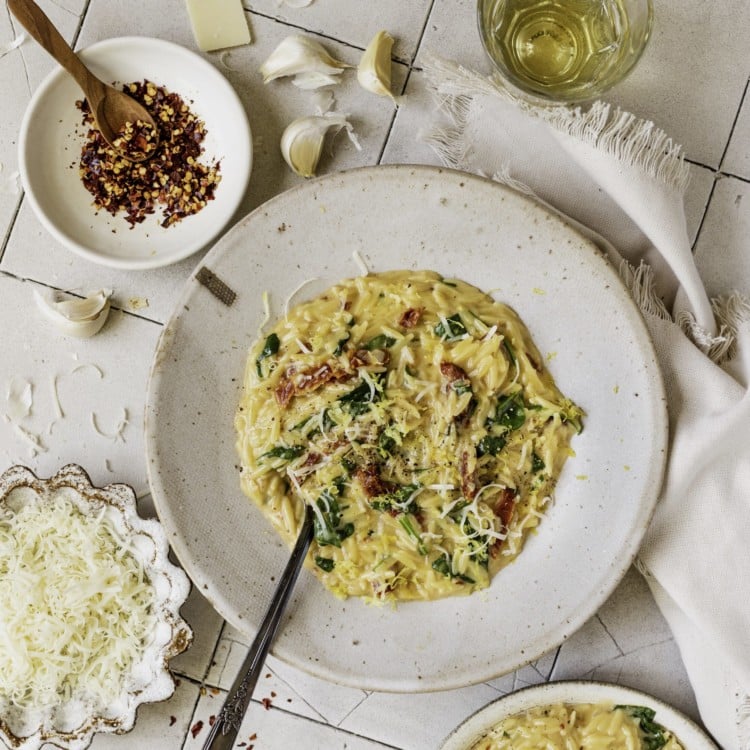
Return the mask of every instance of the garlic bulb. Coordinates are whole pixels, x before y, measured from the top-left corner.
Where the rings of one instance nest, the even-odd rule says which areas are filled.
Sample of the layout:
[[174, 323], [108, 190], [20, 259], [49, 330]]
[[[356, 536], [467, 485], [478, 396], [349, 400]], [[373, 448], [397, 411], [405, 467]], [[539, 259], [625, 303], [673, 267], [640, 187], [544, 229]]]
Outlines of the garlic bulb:
[[389, 96], [394, 99], [391, 89], [391, 52], [394, 41], [390, 34], [386, 31], [379, 31], [372, 40], [363, 54], [357, 70], [357, 78], [362, 87], [371, 92], [381, 96]]
[[51, 322], [65, 335], [80, 338], [87, 338], [93, 336], [102, 328], [109, 314], [111, 290], [102, 289], [82, 299], [72, 299], [60, 301], [43, 297], [38, 291], [34, 292], [37, 303], [40, 309]]
[[301, 35], [290, 35], [279, 44], [260, 68], [264, 83], [286, 76], [295, 76], [294, 83], [302, 88], [311, 89], [336, 83], [343, 69], [353, 67], [332, 57], [319, 42], [309, 37]]
[[320, 116], [309, 116], [300, 118], [294, 121], [287, 127], [282, 135], [280, 145], [282, 156], [293, 171], [302, 177], [310, 177], [314, 176], [321, 154], [327, 130], [334, 128], [338, 131], [345, 127], [350, 138], [359, 147], [353, 135], [353, 130], [345, 115], [333, 112]]

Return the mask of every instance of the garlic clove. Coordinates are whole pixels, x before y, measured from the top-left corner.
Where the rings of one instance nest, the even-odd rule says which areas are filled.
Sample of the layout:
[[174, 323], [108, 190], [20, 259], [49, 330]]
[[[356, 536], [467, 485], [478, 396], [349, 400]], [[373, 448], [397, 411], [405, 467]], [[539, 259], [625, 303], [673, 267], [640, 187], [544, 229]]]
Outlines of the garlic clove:
[[318, 86], [327, 85], [338, 82], [335, 76], [339, 76], [344, 69], [353, 66], [333, 58], [320, 43], [310, 37], [301, 35], [290, 35], [281, 42], [262, 65], [260, 71], [266, 84], [280, 77], [310, 74], [318, 74], [327, 78], [319, 78]]
[[63, 335], [81, 338], [87, 338], [97, 334], [106, 321], [110, 310], [110, 298], [113, 291], [106, 289], [102, 289], [82, 299], [59, 300], [46, 298], [37, 291], [34, 292], [38, 307], [44, 314], [60, 331]]
[[394, 98], [391, 89], [391, 53], [394, 41], [393, 37], [386, 31], [379, 31], [372, 40], [363, 54], [357, 70], [357, 77], [361, 86], [367, 90], [378, 95]]
[[333, 75], [322, 73], [315, 71], [308, 71], [296, 74], [292, 80], [292, 83], [299, 88], [305, 90], [311, 90], [340, 83], [338, 77]]
[[326, 133], [334, 127], [337, 131], [345, 128], [355, 144], [352, 126], [343, 114], [330, 112], [324, 115], [302, 117], [289, 124], [282, 135], [280, 146], [282, 155], [286, 162], [295, 173], [305, 178], [314, 176], [322, 151]]

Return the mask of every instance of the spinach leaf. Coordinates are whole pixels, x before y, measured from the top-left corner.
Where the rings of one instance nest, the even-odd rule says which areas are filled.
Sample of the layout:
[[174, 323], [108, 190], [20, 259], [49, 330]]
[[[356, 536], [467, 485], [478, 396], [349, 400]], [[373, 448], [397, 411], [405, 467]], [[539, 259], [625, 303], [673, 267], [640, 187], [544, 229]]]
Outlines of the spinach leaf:
[[280, 342], [276, 333], [271, 333], [266, 339], [264, 346], [256, 360], [256, 370], [259, 377], [264, 377], [262, 365], [263, 360], [273, 356], [278, 353]]
[[495, 456], [502, 450], [506, 443], [506, 439], [502, 436], [486, 435], [479, 442], [477, 446], [477, 456], [491, 455]]
[[394, 449], [396, 446], [396, 440], [385, 431], [382, 431], [378, 439], [378, 452], [382, 458], [386, 458], [392, 454]]
[[449, 561], [447, 557], [443, 555], [437, 558], [432, 564], [432, 568], [443, 575], [447, 577], [452, 577], [452, 572], [451, 567]]
[[444, 340], [449, 342], [458, 340], [467, 334], [467, 330], [463, 322], [459, 313], [457, 313], [439, 322], [434, 329], [435, 334]]
[[376, 384], [374, 394], [369, 383], [364, 380], [356, 387], [337, 399], [347, 411], [354, 416], [362, 414], [369, 410], [371, 404], [379, 401], [382, 397], [382, 387], [385, 377], [385, 373], [378, 373], [372, 376]]
[[398, 519], [400, 524], [411, 538], [416, 542], [417, 551], [422, 555], [427, 554], [427, 551], [422, 541], [421, 537], [414, 527], [410, 516], [406, 514], [401, 514]]
[[517, 359], [514, 351], [512, 346], [507, 338], [503, 338], [502, 342], [505, 349], [512, 364], [516, 364]]
[[395, 339], [384, 334], [376, 336], [364, 344], [363, 348], [369, 351], [376, 349], [384, 349], [390, 347], [395, 343]]
[[654, 721], [655, 711], [647, 707], [630, 705], [618, 705], [614, 707], [622, 709], [639, 722], [640, 729], [643, 734], [642, 740], [645, 750], [659, 750], [668, 742], [667, 730], [661, 725]]
[[347, 332], [345, 336], [338, 341], [333, 353], [336, 356], [340, 355], [343, 351], [346, 344], [349, 340], [351, 338], [351, 334]]
[[472, 392], [472, 386], [470, 380], [466, 379], [460, 379], [454, 381], [450, 384], [452, 389], [457, 395], [461, 395]]
[[335, 565], [335, 561], [332, 559], [319, 556], [315, 556], [315, 561], [316, 565], [326, 572], [330, 572], [334, 569]]
[[314, 537], [320, 546], [330, 546], [341, 547], [341, 542], [353, 534], [355, 529], [353, 523], [347, 523], [340, 527], [341, 515], [341, 508], [336, 498], [343, 490], [344, 477], [337, 477], [331, 489], [325, 489], [317, 500], [316, 504], [320, 512], [316, 512], [314, 518]]
[[520, 428], [525, 423], [525, 410], [521, 391], [500, 400], [497, 405], [494, 416], [488, 419], [488, 422], [507, 428], [510, 431]]
[[303, 454], [306, 449], [302, 446], [288, 446], [280, 445], [273, 448], [260, 456], [259, 458], [263, 458], [267, 457], [274, 458], [279, 458], [287, 461], [291, 461]]
[[532, 464], [531, 468], [533, 473], [537, 473], [545, 469], [545, 464], [543, 460], [535, 453], [537, 452], [532, 452]]
[[463, 574], [453, 572], [450, 562], [446, 556], [441, 556], [432, 562], [432, 568], [446, 577], [456, 578], [470, 584], [474, 584], [475, 580]]
[[420, 488], [420, 484], [410, 484], [401, 486], [393, 492], [378, 496], [369, 502], [373, 509], [380, 511], [394, 511], [410, 513], [415, 513], [417, 510], [417, 505], [415, 499], [404, 506], [408, 499]]

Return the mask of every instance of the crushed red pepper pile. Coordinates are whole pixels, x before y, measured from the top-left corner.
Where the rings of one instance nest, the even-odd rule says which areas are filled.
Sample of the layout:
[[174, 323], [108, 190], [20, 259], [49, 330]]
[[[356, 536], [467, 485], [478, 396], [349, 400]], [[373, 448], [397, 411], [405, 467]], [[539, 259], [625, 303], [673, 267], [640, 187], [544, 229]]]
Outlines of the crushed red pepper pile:
[[123, 212], [131, 228], [159, 209], [163, 216], [161, 226], [166, 228], [199, 211], [214, 199], [216, 187], [220, 181], [220, 162], [205, 164], [198, 161], [204, 150], [205, 124], [193, 114], [180, 96], [148, 81], [125, 84], [122, 89], [144, 105], [159, 126], [159, 141], [150, 158], [143, 162], [129, 161], [108, 144], [97, 130], [87, 100], [75, 102], [83, 115], [82, 122], [88, 129], [79, 164], [79, 174], [84, 185], [94, 198], [94, 206], [113, 215]]

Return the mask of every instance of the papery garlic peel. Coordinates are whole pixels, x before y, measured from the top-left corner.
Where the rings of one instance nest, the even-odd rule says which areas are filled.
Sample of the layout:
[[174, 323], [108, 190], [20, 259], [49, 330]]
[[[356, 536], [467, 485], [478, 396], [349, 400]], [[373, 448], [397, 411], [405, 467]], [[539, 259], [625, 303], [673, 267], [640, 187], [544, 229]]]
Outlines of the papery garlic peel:
[[361, 86], [367, 90], [380, 96], [388, 96], [394, 99], [391, 89], [391, 80], [392, 72], [391, 53], [394, 41], [392, 36], [386, 31], [379, 31], [372, 40], [363, 54], [357, 70], [357, 77]]
[[332, 128], [340, 129], [345, 128], [351, 133], [352, 127], [345, 115], [336, 113], [329, 113], [324, 116], [310, 116], [296, 119], [287, 127], [282, 135], [280, 145], [282, 156], [293, 171], [303, 177], [313, 177], [321, 155], [326, 133]]
[[291, 76], [300, 77], [295, 82], [299, 87], [311, 89], [335, 83], [343, 70], [352, 66], [332, 57], [320, 43], [310, 37], [302, 35], [290, 35], [283, 40], [260, 67], [264, 84], [281, 77]]
[[112, 290], [102, 289], [81, 299], [71, 299], [60, 301], [47, 299], [35, 290], [34, 294], [39, 308], [52, 323], [65, 335], [80, 338], [87, 338], [96, 334], [103, 326], [109, 314]]

